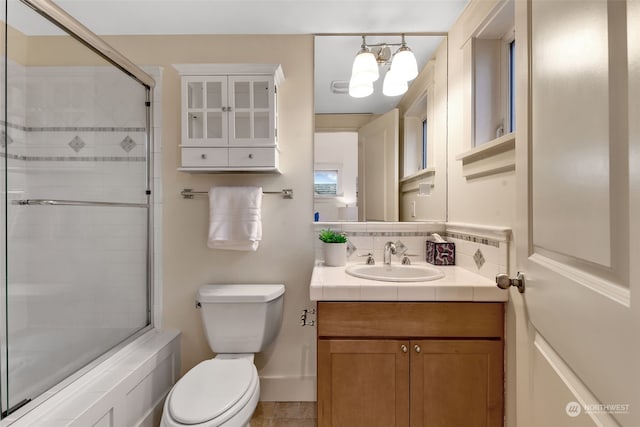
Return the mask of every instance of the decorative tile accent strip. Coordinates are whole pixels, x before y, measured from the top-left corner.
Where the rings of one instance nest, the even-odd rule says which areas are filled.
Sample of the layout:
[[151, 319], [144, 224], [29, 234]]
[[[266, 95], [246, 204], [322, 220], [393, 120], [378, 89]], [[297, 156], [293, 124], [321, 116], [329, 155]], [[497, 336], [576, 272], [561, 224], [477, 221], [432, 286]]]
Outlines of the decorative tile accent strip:
[[349, 256], [356, 252], [357, 248], [351, 241], [347, 240], [346, 248], [347, 256]]
[[399, 240], [395, 242], [396, 252], [397, 255], [404, 255], [405, 253], [408, 249], [405, 244]]
[[410, 232], [394, 231], [386, 232], [355, 232], [347, 231], [344, 233], [348, 236], [357, 237], [421, 237], [426, 237], [430, 236], [433, 232], [408, 231]]
[[476, 243], [497, 247], [500, 247], [500, 243], [498, 240], [490, 239], [482, 237], [466, 234], [450, 232], [443, 233], [445, 237], [458, 239]]
[[76, 135], [68, 144], [76, 153], [80, 151], [86, 144], [85, 143], [80, 137]]
[[[3, 129], [1, 132], [0, 130], [0, 136], [1, 140], [0, 143], [3, 148], [7, 145], [10, 144], [11, 144], [15, 141], [11, 138], [11, 136], [7, 134], [6, 133]], [[6, 142], [5, 144], [5, 140], [6, 138]]]
[[76, 162], [80, 161], [97, 162], [108, 162], [112, 161], [123, 162], [142, 162], [146, 161], [146, 156], [66, 156], [27, 156], [23, 155], [7, 154], [3, 152], [0, 152], [0, 157], [5, 157], [9, 159], [28, 161], [72, 161]]
[[33, 127], [25, 126], [17, 124], [0, 121], [0, 125], [29, 132], [146, 132], [146, 127], [59, 127], [55, 126]]
[[478, 248], [473, 257], [474, 260], [478, 269], [479, 269], [484, 265], [485, 261], [485, 259], [480, 249], [479, 250]]
[[127, 135], [120, 143], [121, 148], [127, 153], [131, 151], [137, 144], [136, 143], [131, 137]]

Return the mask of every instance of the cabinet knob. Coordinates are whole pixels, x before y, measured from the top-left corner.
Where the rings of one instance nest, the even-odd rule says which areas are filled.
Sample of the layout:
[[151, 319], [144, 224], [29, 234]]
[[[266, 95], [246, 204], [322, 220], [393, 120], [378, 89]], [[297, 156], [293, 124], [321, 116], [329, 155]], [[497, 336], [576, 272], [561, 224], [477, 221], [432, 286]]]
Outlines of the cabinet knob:
[[206, 154], [201, 154], [201, 159], [206, 159], [207, 158]]
[[249, 159], [253, 159], [253, 157], [254, 157], [252, 153], [251, 152], [248, 156]]
[[403, 353], [407, 353], [408, 349], [406, 345], [401, 345], [401, 347], [400, 347]]
[[416, 352], [416, 353], [420, 353], [421, 351], [421, 350], [420, 346], [416, 344], [414, 347], [414, 348]]

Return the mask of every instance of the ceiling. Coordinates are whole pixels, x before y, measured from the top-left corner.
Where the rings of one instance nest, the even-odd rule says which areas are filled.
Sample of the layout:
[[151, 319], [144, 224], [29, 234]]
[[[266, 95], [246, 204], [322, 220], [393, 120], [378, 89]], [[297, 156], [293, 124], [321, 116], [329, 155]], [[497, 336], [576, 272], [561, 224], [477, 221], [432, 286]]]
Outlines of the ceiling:
[[[209, 34], [277, 34], [356, 35], [376, 33], [428, 33], [443, 34], [447, 32], [469, 0], [171, 0], [53, 0], [61, 7], [98, 35]], [[318, 41], [315, 61], [317, 112], [375, 112], [386, 111], [397, 103], [401, 97], [385, 99], [380, 89], [364, 100], [352, 100], [348, 95], [332, 96], [329, 87], [331, 80], [348, 80], [352, 61], [360, 45], [360, 36], [352, 37], [323, 37]], [[416, 52], [421, 68], [439, 44], [432, 38], [407, 36], [408, 47]], [[28, 34], [41, 35], [56, 33], [38, 26], [38, 21], [23, 15], [21, 30]], [[390, 41], [389, 36], [382, 41]]]

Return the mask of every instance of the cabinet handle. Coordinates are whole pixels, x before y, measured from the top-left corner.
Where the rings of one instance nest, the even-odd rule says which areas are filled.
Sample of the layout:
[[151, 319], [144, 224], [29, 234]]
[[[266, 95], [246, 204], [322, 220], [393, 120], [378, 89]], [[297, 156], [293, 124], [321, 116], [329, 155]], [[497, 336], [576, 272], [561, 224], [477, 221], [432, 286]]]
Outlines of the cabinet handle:
[[406, 345], [401, 345], [401, 347], [400, 347], [403, 353], [407, 353], [408, 350]]
[[206, 154], [201, 154], [201, 159], [206, 159], [207, 158]]
[[251, 152], [248, 156], [249, 159], [253, 159], [253, 155]]
[[416, 353], [420, 353], [421, 351], [421, 350], [420, 346], [416, 344], [414, 347], [414, 348], [416, 352]]

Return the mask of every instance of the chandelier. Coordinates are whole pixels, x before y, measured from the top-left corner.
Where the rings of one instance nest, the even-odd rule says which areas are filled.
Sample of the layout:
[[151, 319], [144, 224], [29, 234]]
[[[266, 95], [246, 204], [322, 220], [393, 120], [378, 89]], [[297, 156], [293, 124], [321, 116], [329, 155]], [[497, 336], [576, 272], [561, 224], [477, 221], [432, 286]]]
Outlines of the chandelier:
[[[385, 75], [383, 83], [383, 94], [387, 96], [398, 96], [404, 94], [408, 88], [408, 82], [414, 79], [418, 74], [417, 62], [414, 54], [406, 44], [404, 33], [400, 43], [386, 43], [366, 44], [366, 35], [363, 35], [361, 47], [354, 60], [351, 77], [349, 83], [349, 95], [356, 98], [363, 98], [373, 94], [373, 83], [380, 78], [380, 69], [389, 64], [389, 68]], [[391, 56], [391, 46], [400, 46]]]

